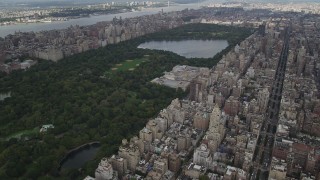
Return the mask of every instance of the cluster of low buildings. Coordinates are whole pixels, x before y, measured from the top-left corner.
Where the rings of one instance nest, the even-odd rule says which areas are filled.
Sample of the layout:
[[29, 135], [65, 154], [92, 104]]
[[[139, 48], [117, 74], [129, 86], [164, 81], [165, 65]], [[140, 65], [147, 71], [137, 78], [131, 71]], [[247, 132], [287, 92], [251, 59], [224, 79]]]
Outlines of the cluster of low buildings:
[[151, 81], [151, 82], [166, 86], [177, 89], [180, 88], [185, 91], [190, 85], [192, 81], [200, 75], [203, 76], [201, 75], [207, 74], [207, 76], [208, 76], [210, 72], [208, 68], [195, 67], [184, 65], [177, 65], [169, 72], [165, 72], [163, 76], [155, 79]]
[[[288, 58], [286, 66], [277, 127], [274, 138], [265, 139], [272, 149], [272, 154], [261, 162], [258, 167], [268, 170], [269, 179], [316, 179], [320, 177], [320, 150], [318, 126], [320, 122], [319, 111], [320, 107], [319, 86], [319, 66], [320, 36], [316, 24], [316, 19], [311, 17], [280, 18], [271, 18], [256, 32], [238, 45], [221, 59], [216, 66], [210, 69], [185, 66], [176, 66], [172, 71], [152, 81], [169, 87], [180, 88], [180, 82], [188, 83], [184, 87], [190, 91], [188, 98], [184, 100], [175, 99], [168, 107], [162, 110], [156, 118], [150, 120], [140, 132], [139, 136], [123, 141], [118, 153], [102, 160], [95, 174], [97, 179], [105, 173], [110, 175], [108, 179], [188, 179], [197, 179], [201, 177], [230, 180], [241, 179], [250, 179], [255, 168], [255, 153], [257, 149], [259, 136], [263, 129], [262, 125], [269, 115], [266, 110], [272, 107], [271, 98], [275, 100], [271, 93], [276, 86], [274, 80], [277, 75], [277, 71], [285, 42], [284, 39], [287, 26], [292, 28], [291, 32]], [[108, 171], [100, 171], [106, 166], [111, 166]]]
[[18, 18], [16, 19], [27, 17], [33, 17], [38, 15], [43, 16], [49, 15], [50, 13], [54, 12], [54, 10], [44, 9], [32, 9], [34, 8], [26, 9], [12, 9], [8, 8], [10, 9], [1, 9], [0, 12], [0, 18]]

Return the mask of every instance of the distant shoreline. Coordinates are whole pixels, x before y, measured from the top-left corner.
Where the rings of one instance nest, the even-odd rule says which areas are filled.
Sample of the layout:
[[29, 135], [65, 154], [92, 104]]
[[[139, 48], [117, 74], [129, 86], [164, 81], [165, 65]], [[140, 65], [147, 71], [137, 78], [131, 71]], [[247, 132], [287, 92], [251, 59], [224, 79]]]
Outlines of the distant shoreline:
[[71, 26], [79, 25], [80, 26], [84, 26], [93, 25], [99, 22], [107, 21], [111, 21], [114, 17], [117, 17], [128, 18], [141, 16], [154, 14], [158, 13], [163, 9], [164, 12], [179, 11], [187, 8], [191, 9], [195, 9], [199, 8], [198, 4], [179, 4], [179, 5], [167, 7], [160, 7], [148, 9], [142, 9], [141, 11], [129, 12], [124, 12], [112, 14], [107, 14], [103, 15], [86, 17], [74, 19], [70, 19], [67, 21], [54, 21], [50, 23], [40, 23], [20, 24], [4, 26], [0, 26], [0, 37], [4, 38], [6, 36], [10, 34], [14, 34], [16, 32], [29, 32], [34, 31], [32, 32], [47, 31], [57, 29], [57, 30], [66, 29]]

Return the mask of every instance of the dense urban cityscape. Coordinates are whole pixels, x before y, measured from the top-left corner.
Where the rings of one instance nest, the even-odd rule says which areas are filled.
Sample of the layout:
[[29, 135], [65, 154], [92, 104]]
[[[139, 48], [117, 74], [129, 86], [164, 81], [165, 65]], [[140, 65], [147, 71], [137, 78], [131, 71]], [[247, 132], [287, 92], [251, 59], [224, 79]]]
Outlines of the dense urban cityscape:
[[[208, 179], [212, 180], [269, 179], [284, 179], [315, 180], [320, 179], [320, 9], [320, 3], [247, 3], [239, 2], [215, 3], [211, 2], [202, 8], [168, 12], [161, 11], [155, 14], [126, 18], [116, 17], [111, 21], [100, 22], [93, 25], [83, 26], [74, 25], [66, 29], [34, 32], [16, 32], [0, 39], [0, 70], [3, 74], [0, 78], [22, 75], [41, 65], [42, 61], [52, 61], [56, 64], [63, 63], [67, 64], [73, 56], [79, 57], [86, 52], [94, 54], [103, 48], [126, 42], [158, 33], [165, 32], [190, 25], [212, 25], [231, 28], [251, 28], [250, 35], [242, 41], [235, 44], [229, 42], [230, 48], [221, 55], [213, 67], [193, 66], [186, 64], [171, 64], [169, 72], [162, 72], [162, 76], [153, 77], [144, 83], [168, 88], [178, 92], [183, 91], [186, 95], [181, 98], [176, 97], [160, 111], [156, 111], [155, 115], [144, 118], [147, 123], [136, 132], [122, 137], [122, 142], [115, 142], [118, 146], [104, 154], [103, 159], [96, 159], [96, 163], [91, 171], [76, 170], [76, 179], [99, 180], [127, 179], [170, 180]], [[40, 136], [46, 137], [56, 125], [47, 121], [41, 121]], [[8, 109], [7, 102], [15, 92], [0, 92], [0, 108]], [[3, 170], [7, 163], [3, 153], [0, 157], [0, 177], [12, 177]], [[152, 61], [152, 53], [142, 50], [144, 59], [138, 62]], [[12, 140], [1, 138], [2, 150], [10, 146]], [[97, 79], [113, 79], [112, 72], [101, 75]], [[90, 138], [89, 144], [104, 144], [97, 138]], [[64, 138], [64, 132], [58, 132], [52, 138]], [[140, 64], [136, 64], [127, 71], [138, 71]], [[33, 16], [39, 12], [28, 11], [20, 13]], [[100, 105], [111, 103], [111, 99], [101, 100]], [[115, 71], [123, 65], [118, 62], [111, 71]], [[85, 78], [86, 72], [77, 73], [78, 77]], [[132, 62], [133, 50], [127, 49], [132, 58], [126, 62]], [[216, 31], [213, 37], [224, 37]], [[155, 3], [142, 1], [142, 6]], [[95, 72], [90, 70], [87, 81]], [[203, 40], [206, 34], [203, 32], [199, 37]], [[127, 96], [132, 96], [133, 91], [128, 91]], [[192, 61], [197, 59], [190, 58], [186, 61]], [[142, 104], [149, 98], [143, 98]], [[185, 31], [192, 35], [192, 31]]]

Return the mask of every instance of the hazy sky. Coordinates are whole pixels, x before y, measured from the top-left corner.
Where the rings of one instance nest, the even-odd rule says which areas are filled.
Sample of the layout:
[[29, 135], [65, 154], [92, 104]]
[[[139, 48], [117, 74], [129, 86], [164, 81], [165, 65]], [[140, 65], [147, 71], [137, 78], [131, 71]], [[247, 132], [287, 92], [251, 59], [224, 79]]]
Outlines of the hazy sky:
[[[96, 3], [113, 2], [111, 1], [118, 2], [139, 1], [139, 2], [143, 1], [147, 1], [145, 0], [0, 0], [0, 6], [5, 7], [9, 7], [7, 6], [14, 7], [17, 3], [22, 4], [26, 4], [30, 7], [41, 6], [39, 7], [56, 6], [69, 6], [75, 4], [92, 4]], [[280, 3], [299, 2], [320, 2], [320, 0], [199, 0], [200, 1], [219, 2], [276, 2]], [[198, 0], [169, 0], [172, 2], [184, 3], [185, 2], [197, 2], [199, 1]], [[169, 1], [167, 0], [150, 0], [153, 1]]]
[[[9, 3], [16, 2], [110, 2], [115, 1], [113, 2], [118, 2], [123, 1], [121, 2], [134, 1], [147, 1], [145, 0], [0, 0], [0, 2], [4, 2], [6, 3], [11, 2]], [[254, 1], [261, 2], [320, 2], [319, 0], [224, 0], [222, 1], [229, 2], [236, 1], [240, 2], [243, 1], [256, 2]], [[156, 1], [168, 1], [166, 0], [153, 0]], [[192, 1], [196, 2], [199, 0], [194, 0]], [[217, 0], [211, 0], [214, 2]], [[174, 0], [169, 0], [172, 1], [176, 1]]]

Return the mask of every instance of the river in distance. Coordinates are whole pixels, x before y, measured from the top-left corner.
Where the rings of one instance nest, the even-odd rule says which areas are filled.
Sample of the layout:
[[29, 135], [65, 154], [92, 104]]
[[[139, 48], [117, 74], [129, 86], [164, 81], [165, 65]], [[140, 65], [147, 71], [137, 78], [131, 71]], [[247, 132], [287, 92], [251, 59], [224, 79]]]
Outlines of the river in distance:
[[170, 51], [187, 58], [210, 58], [212, 57], [224, 49], [228, 46], [228, 42], [225, 40], [183, 40], [181, 41], [150, 41], [139, 45], [138, 48], [146, 49]]
[[77, 169], [83, 167], [84, 164], [90, 160], [94, 159], [96, 155], [96, 154], [100, 148], [101, 147], [96, 145], [92, 145], [80, 149], [79, 151], [72, 153], [74, 154], [69, 154], [64, 162], [62, 163], [61, 167], [62, 171], [64, 169]]
[[110, 21], [115, 17], [119, 18], [120, 17], [124, 19], [125, 18], [137, 17], [139, 16], [155, 14], [161, 11], [162, 9], [164, 12], [177, 11], [182, 10], [187, 8], [192, 9], [196, 9], [200, 7], [196, 4], [180, 4], [182, 5], [169, 6], [171, 7], [152, 8], [144, 9], [140, 11], [120, 13], [104, 15], [86, 17], [77, 19], [71, 19], [67, 21], [57, 21], [49, 23], [37, 23], [21, 24], [4, 26], [0, 26], [0, 37], [4, 37], [10, 34], [14, 34], [16, 32], [28, 32], [32, 31], [37, 32], [46, 30], [61, 29], [65, 29], [71, 26], [72, 25], [77, 25], [81, 26], [92, 25], [98, 22], [106, 21]]

